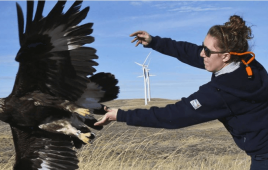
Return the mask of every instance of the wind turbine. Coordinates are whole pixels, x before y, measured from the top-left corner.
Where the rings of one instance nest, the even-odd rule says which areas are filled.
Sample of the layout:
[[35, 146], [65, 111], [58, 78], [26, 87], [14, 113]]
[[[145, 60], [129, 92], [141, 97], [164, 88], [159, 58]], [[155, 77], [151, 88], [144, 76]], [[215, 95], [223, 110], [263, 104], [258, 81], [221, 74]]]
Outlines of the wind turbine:
[[150, 76], [154, 76], [155, 75], [150, 75], [149, 72], [150, 68], [149, 70], [148, 68], [151, 58], [146, 66], [146, 64], [145, 64], [147, 60], [151, 53], [151, 51], [147, 56], [143, 64], [142, 64], [135, 62], [137, 65], [142, 66], [143, 74], [144, 75], [138, 77], [143, 77], [144, 79], [144, 85], [145, 101], [145, 105], [147, 105], [147, 99], [149, 102], [151, 97], [150, 88], [150, 82], [149, 78]]

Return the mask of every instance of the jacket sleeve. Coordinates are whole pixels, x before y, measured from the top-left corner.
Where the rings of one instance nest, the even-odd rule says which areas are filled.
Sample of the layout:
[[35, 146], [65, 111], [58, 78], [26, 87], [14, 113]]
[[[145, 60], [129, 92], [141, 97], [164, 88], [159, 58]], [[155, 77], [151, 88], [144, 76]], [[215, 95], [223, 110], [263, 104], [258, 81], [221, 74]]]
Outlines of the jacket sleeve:
[[125, 111], [119, 109], [117, 116], [117, 121], [121, 122], [125, 122], [129, 125], [148, 127], [163, 128], [172, 129], [181, 128], [221, 118], [232, 115], [231, 114], [224, 101], [217, 89], [212, 87], [208, 84], [207, 84], [200, 87], [198, 91], [191, 95], [187, 98], [182, 98], [182, 100], [174, 104], [170, 104], [163, 108], [151, 107], [149, 110], [145, 109], [137, 109], [133, 110]]
[[203, 59], [201, 56], [200, 58], [200, 54], [202, 50], [202, 46], [198, 46], [194, 44], [188, 42], [178, 41], [173, 40], [169, 38], [161, 38], [158, 36], [153, 37], [152, 35], [152, 40], [149, 45], [143, 47], [147, 48], [151, 48], [163, 54], [171, 56], [176, 58], [182, 62], [198, 68], [205, 69]]

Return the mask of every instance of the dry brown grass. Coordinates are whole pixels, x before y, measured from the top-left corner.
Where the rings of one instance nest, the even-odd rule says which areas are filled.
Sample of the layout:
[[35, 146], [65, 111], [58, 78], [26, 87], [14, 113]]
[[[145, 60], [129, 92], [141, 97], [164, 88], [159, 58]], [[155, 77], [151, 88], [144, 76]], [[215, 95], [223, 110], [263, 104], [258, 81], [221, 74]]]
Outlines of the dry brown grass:
[[[249, 157], [235, 145], [230, 135], [218, 121], [213, 121], [186, 128], [173, 130], [147, 128], [127, 126], [123, 123], [114, 122], [106, 126], [102, 131], [96, 132], [97, 137], [93, 144], [85, 146], [77, 151], [80, 162], [79, 165], [81, 170], [86, 170], [90, 169], [97, 170], [149, 170], [153, 169], [166, 170], [230, 170], [245, 170], [249, 169], [250, 163]], [[0, 170], [12, 169], [14, 161], [14, 149], [12, 141], [12, 137], [8, 126], [0, 123]], [[144, 100], [140, 99], [134, 100], [117, 100], [105, 103], [110, 107], [125, 109], [146, 108], [153, 106], [157, 106], [161, 107], [171, 103], [177, 102], [173, 100], [157, 99], [153, 99], [148, 106], [144, 106]]]

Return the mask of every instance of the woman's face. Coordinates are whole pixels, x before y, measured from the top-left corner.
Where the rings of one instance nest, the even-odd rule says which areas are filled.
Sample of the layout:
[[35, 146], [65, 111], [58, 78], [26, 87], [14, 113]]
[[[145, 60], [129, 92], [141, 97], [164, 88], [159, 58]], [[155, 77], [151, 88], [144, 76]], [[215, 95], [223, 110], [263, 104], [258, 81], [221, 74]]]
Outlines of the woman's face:
[[[210, 72], [216, 72], [220, 70], [227, 65], [228, 65], [228, 63], [230, 55], [227, 53], [214, 53], [209, 56], [211, 57], [207, 57], [205, 54], [204, 49], [203, 49], [200, 54], [200, 56], [204, 58], [204, 61], [205, 69]], [[217, 40], [216, 38], [211, 36], [208, 34], [205, 38], [204, 42], [203, 42], [205, 47], [206, 46], [209, 50], [217, 52], [220, 52], [223, 51], [216, 46], [217, 42]]]

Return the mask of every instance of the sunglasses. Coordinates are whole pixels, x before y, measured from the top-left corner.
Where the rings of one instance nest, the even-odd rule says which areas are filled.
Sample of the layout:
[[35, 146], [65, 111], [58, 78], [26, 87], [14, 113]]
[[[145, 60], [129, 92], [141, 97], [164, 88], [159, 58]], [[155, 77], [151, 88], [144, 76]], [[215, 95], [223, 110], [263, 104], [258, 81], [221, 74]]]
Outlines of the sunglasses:
[[212, 51], [205, 46], [204, 47], [204, 42], [202, 42], [202, 46], [204, 50], [206, 56], [209, 57], [212, 55], [210, 54], [222, 53], [226, 53], [224, 52], [218, 52]]

